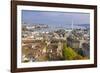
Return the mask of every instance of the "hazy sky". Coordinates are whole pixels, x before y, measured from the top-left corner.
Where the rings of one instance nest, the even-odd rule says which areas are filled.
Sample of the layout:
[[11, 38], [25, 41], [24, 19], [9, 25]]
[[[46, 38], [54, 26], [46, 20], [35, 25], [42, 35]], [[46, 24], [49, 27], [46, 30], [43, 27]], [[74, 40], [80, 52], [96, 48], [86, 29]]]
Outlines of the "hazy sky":
[[22, 10], [22, 22], [31, 24], [34, 23], [38, 23], [36, 24], [40, 23], [39, 24], [57, 25], [61, 24], [65, 25], [70, 24], [72, 23], [72, 19], [74, 24], [89, 24], [90, 22], [90, 14], [86, 13], [77, 13], [73, 12], [75, 13], [67, 12], [60, 12], [48, 11], [50, 12], [45, 11], [41, 11], [27, 10]]

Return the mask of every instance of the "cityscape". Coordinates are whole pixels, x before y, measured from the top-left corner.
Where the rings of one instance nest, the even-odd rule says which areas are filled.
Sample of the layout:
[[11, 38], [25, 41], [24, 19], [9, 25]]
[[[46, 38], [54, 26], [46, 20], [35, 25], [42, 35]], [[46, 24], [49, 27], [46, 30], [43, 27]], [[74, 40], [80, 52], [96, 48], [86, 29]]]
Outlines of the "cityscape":
[[[37, 11], [33, 11], [23, 10], [22, 13], [22, 47], [22, 61], [23, 63], [36, 62], [54, 61], [67, 61], [74, 60], [85, 60], [90, 59], [90, 27], [89, 18], [89, 14], [79, 13], [73, 13], [53, 12]], [[59, 17], [61, 17], [61, 20], [59, 20]], [[67, 19], [64, 18], [67, 17]], [[37, 18], [36, 16], [37, 14]], [[83, 20], [84, 19], [86, 20]]]

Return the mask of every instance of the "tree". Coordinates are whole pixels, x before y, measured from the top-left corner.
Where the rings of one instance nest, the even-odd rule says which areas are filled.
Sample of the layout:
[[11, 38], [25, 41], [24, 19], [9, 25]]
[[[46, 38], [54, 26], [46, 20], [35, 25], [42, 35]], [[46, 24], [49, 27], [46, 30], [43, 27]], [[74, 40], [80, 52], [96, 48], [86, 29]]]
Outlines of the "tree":
[[66, 46], [66, 44], [64, 44], [63, 53], [65, 59], [68, 60], [75, 60], [82, 59], [82, 56], [77, 53], [71, 48]]

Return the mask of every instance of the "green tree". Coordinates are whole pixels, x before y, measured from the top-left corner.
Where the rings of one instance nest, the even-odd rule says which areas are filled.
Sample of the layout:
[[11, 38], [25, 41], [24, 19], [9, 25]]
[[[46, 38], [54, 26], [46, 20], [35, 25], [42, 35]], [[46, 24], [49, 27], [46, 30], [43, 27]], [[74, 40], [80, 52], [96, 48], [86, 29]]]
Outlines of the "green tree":
[[68, 60], [75, 60], [82, 59], [82, 56], [81, 56], [75, 52], [72, 48], [66, 46], [66, 44], [64, 44], [63, 53], [65, 59]]

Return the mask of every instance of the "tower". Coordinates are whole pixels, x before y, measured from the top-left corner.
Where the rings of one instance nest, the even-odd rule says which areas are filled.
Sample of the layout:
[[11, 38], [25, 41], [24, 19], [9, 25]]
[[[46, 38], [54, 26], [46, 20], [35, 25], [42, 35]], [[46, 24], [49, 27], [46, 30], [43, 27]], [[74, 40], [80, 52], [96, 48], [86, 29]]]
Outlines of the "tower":
[[73, 17], [72, 20], [71, 25], [72, 31], [73, 29]]

